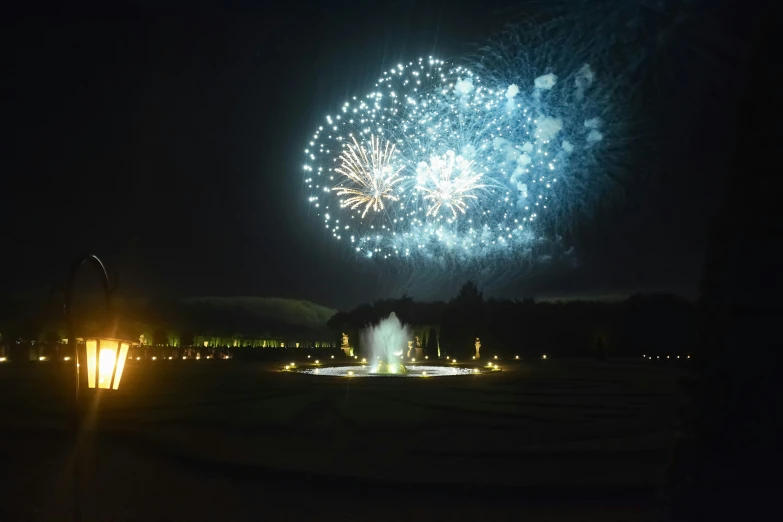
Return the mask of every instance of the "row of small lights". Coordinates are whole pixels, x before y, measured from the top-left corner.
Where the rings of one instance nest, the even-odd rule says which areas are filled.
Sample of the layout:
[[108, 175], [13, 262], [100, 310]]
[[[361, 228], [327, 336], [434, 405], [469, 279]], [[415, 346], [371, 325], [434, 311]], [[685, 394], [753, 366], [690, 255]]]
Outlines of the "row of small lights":
[[[37, 361], [44, 362], [50, 359], [45, 356], [39, 356]], [[4, 357], [0, 357], [0, 363], [7, 362], [9, 358], [2, 356]], [[66, 362], [71, 360], [71, 356], [66, 356], [61, 359]], [[199, 354], [195, 357], [192, 358], [195, 360], [199, 360], [202, 358]], [[173, 356], [169, 356], [162, 359], [173, 360], [174, 358]], [[135, 360], [140, 362], [143, 358], [136, 356]], [[150, 358], [150, 359], [154, 361], [158, 359], [156, 355]], [[204, 358], [208, 359], [212, 359], [212, 355], [209, 355]], [[190, 359], [190, 357], [184, 356], [182, 358], [183, 360]], [[230, 357], [224, 357], [223, 360], [228, 360]]]
[[[498, 371], [502, 369], [495, 363], [490, 362], [486, 367], [492, 371]], [[289, 371], [296, 368], [296, 362], [292, 362], [284, 366], [284, 370]], [[347, 373], [348, 378], [354, 376], [354, 372], [350, 369]], [[367, 362], [367, 358], [362, 358], [361, 362], [363, 368]], [[457, 364], [457, 360], [453, 358], [449, 362], [452, 364]], [[315, 359], [313, 365], [320, 365], [320, 361]], [[422, 371], [422, 377], [427, 377], [426, 371]], [[480, 373], [480, 369], [474, 369], [474, 373]], [[547, 360], [547, 355], [543, 353], [542, 358]], [[417, 359], [413, 358], [409, 361], [415, 363]], [[493, 359], [497, 360], [499, 356], [495, 355]], [[519, 360], [519, 356], [517, 354], [514, 359]], [[318, 368], [316, 368], [314, 373], [318, 373]], [[358, 360], [358, 355], [353, 358]], [[311, 359], [310, 354], [306, 358]], [[334, 355], [332, 355], [330, 359], [334, 359]], [[428, 355], [424, 357], [428, 360]], [[475, 361], [475, 356], [473, 358]]]
[[[648, 356], [645, 354], [643, 354], [642, 357], [645, 358], [650, 359], [650, 360], [654, 358], [652, 356]], [[689, 354], [685, 357], [688, 359], [692, 358], [691, 357]], [[656, 355], [656, 359], [660, 359], [661, 358], [659, 354], [657, 357]], [[676, 357], [677, 359], [681, 358], [680, 355], [677, 355]], [[670, 357], [670, 355], [666, 355], [666, 358], [669, 359]]]

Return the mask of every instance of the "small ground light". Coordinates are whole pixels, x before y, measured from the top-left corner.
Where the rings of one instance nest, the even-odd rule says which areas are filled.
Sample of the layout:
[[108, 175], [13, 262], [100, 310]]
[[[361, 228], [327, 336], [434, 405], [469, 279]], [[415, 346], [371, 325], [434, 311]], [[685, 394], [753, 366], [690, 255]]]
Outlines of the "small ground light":
[[687, 357], [689, 360], [690, 356], [690, 355], [688, 355]]
[[665, 356], [667, 357], [667, 359], [671, 357], [669, 355]]
[[285, 365], [285, 370], [289, 370], [290, 366], [289, 368], [289, 365]]
[[187, 356], [183, 356], [182, 359], [185, 360], [187, 359]]
[[312, 357], [309, 355], [306, 357], [309, 359]]
[[475, 368], [474, 371], [474, 373], [478, 373], [481, 371], [477, 368]]
[[413, 359], [412, 357], [411, 362], [415, 362], [416, 361], [414, 357]]
[[315, 360], [315, 364], [319, 364], [319, 360]]
[[295, 365], [295, 363], [293, 362], [289, 364], [291, 365], [289, 366], [294, 367]]
[[363, 364], [367, 362], [366, 358], [363, 358], [362, 361]]
[[334, 355], [333, 356], [332, 354], [331, 359], [334, 359]]
[[171, 360], [173, 359], [173, 356], [169, 356], [168, 359]]
[[494, 359], [497, 360], [498, 358], [497, 354], [496, 356], [495, 354]]
[[677, 354], [677, 358], [680, 358], [679, 354], [678, 356]]
[[427, 376], [427, 372], [425, 371], [423, 371], [422, 373], [423, 374], [421, 375], [426, 377]]
[[429, 359], [428, 358], [428, 356], [425, 356], [425, 360]]
[[138, 355], [136, 358], [137, 362], [138, 361], [141, 359]]
[[354, 372], [352, 371], [348, 371], [348, 376], [350, 377], [354, 375]]
[[158, 358], [155, 356], [153, 356], [152, 359], [154, 361]]
[[545, 359], [547, 359], [547, 355], [545, 354], [543, 354], [542, 358]]
[[62, 359], [65, 361], [69, 361], [71, 358], [68, 356], [67, 356]]
[[0, 362], [6, 362], [7, 360], [7, 358], [5, 357], [0, 357]]
[[46, 359], [46, 357], [42, 356], [41, 356], [37, 359], [40, 361], [45, 361]]
[[651, 360], [652, 358], [652, 356], [650, 356], [647, 358]]
[[456, 359], [451, 359], [453, 360], [450, 362], [455, 363], [457, 362]]
[[517, 356], [516, 354], [515, 359], [517, 359], [518, 361], [519, 357], [518, 354]]

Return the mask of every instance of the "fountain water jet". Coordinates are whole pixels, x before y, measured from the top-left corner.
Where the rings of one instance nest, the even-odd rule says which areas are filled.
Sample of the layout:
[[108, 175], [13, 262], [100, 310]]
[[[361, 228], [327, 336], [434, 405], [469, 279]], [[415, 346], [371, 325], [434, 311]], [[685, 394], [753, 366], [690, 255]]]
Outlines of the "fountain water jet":
[[405, 373], [406, 369], [400, 361], [405, 348], [412, 337], [410, 329], [401, 323], [393, 311], [386, 319], [382, 319], [377, 325], [368, 327], [362, 332], [363, 346], [369, 347], [372, 365], [371, 373]]

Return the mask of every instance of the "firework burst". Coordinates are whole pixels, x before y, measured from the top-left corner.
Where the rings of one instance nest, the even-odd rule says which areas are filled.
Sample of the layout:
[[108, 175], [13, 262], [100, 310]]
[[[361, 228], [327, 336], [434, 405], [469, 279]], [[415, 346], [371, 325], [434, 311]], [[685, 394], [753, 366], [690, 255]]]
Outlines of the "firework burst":
[[598, 195], [594, 171], [600, 163], [612, 123], [603, 98], [592, 101], [598, 91], [595, 72], [585, 63], [572, 64], [559, 76], [551, 70], [551, 64], [529, 63], [520, 68], [503, 54], [474, 63], [481, 76], [468, 68], [432, 58], [400, 64], [383, 73], [370, 93], [349, 98], [316, 129], [305, 149], [305, 183], [310, 189], [309, 205], [324, 219], [327, 230], [338, 240], [347, 242], [357, 254], [370, 258], [404, 258], [437, 261], [470, 261], [496, 257], [515, 259], [530, 249], [531, 241], [544, 236], [538, 216], [552, 216], [558, 221], [572, 209], [571, 200], [586, 200], [585, 194]]
[[472, 169], [473, 161], [466, 160], [460, 156], [455, 156], [454, 151], [449, 151], [442, 157], [432, 157], [430, 162], [421, 164], [419, 170], [420, 184], [415, 188], [424, 193], [423, 198], [430, 203], [425, 216], [437, 216], [440, 210], [444, 206], [452, 212], [453, 218], [458, 218], [458, 212], [465, 214], [468, 204], [468, 200], [477, 200], [476, 191], [486, 186], [481, 183], [482, 175], [475, 173]]
[[350, 186], [339, 185], [331, 189], [339, 196], [351, 196], [342, 200], [340, 204], [353, 210], [364, 205], [361, 217], [364, 218], [371, 207], [376, 213], [384, 209], [383, 199], [394, 201], [399, 199], [394, 193], [395, 187], [404, 179], [398, 175], [403, 168], [394, 169], [391, 164], [395, 151], [395, 146], [387, 141], [383, 145], [379, 138], [371, 135], [370, 140], [369, 152], [353, 138], [353, 144], [347, 144], [340, 155], [341, 166], [334, 171], [342, 175]]

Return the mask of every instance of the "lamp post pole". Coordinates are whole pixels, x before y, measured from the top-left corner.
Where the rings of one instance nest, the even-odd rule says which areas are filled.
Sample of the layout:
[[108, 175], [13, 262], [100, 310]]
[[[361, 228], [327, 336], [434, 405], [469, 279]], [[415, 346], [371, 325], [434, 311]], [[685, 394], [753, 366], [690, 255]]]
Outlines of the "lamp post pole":
[[69, 272], [65, 290], [64, 314], [67, 323], [68, 343], [74, 354], [75, 381], [73, 405], [74, 409], [73, 426], [74, 439], [73, 490], [73, 518], [74, 522], [80, 522], [82, 518], [80, 503], [80, 476], [81, 430], [80, 379], [80, 369], [78, 348], [75, 334], [76, 330], [72, 313], [73, 288], [76, 274], [83, 264], [88, 263], [95, 267], [99, 272], [104, 290], [106, 309], [109, 310], [111, 291], [108, 274], [104, 265], [97, 256], [90, 254], [81, 257], [74, 262]]

